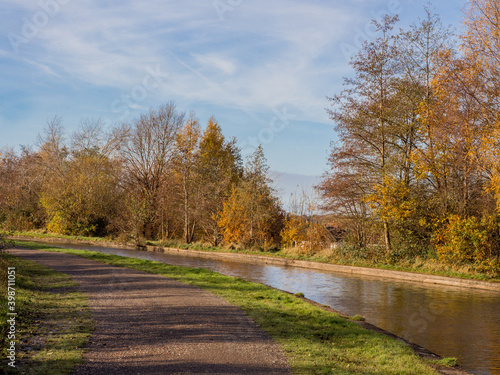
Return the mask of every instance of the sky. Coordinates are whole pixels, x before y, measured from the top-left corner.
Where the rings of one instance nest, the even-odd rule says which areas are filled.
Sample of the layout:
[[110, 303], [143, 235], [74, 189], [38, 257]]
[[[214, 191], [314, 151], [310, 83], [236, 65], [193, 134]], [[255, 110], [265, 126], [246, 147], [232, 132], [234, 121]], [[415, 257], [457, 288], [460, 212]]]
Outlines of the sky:
[[[271, 170], [295, 180], [311, 181], [325, 171], [330, 143], [336, 139], [333, 123], [326, 114], [327, 98], [342, 90], [343, 78], [353, 75], [348, 61], [362, 41], [372, 38], [370, 21], [385, 14], [400, 15], [399, 27], [406, 27], [424, 16], [423, 9], [428, 0], [196, 0], [184, 1], [160, 0], [1, 0], [0, 5], [0, 146], [34, 145], [39, 133], [54, 116], [61, 116], [68, 134], [75, 130], [83, 119], [99, 119], [109, 126], [124, 122], [131, 122], [150, 108], [173, 101], [181, 112], [194, 112], [203, 126], [213, 114], [227, 137], [236, 137], [244, 156], [254, 151], [258, 144], [262, 144]], [[432, 4], [445, 25], [461, 26], [464, 1], [440, 0]]]

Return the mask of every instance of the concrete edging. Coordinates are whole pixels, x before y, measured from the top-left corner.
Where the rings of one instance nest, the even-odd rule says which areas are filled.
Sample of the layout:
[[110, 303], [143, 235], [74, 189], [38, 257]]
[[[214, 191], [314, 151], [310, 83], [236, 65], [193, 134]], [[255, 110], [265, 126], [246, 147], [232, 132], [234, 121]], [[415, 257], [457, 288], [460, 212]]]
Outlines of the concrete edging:
[[168, 248], [148, 245], [142, 248], [129, 244], [119, 244], [112, 242], [100, 242], [76, 240], [71, 240], [55, 238], [44, 238], [21, 236], [11, 236], [10, 239], [27, 241], [40, 240], [45, 242], [62, 244], [66, 243], [80, 245], [88, 245], [133, 250], [140, 250], [154, 252], [160, 252], [168, 254], [181, 255], [211, 259], [228, 260], [238, 262], [276, 265], [312, 269], [356, 275], [375, 277], [410, 282], [415, 282], [448, 286], [470, 288], [496, 291], [500, 292], [500, 283], [423, 274], [409, 272], [333, 264], [302, 260], [291, 259], [249, 254], [215, 252], [211, 252], [173, 248]]

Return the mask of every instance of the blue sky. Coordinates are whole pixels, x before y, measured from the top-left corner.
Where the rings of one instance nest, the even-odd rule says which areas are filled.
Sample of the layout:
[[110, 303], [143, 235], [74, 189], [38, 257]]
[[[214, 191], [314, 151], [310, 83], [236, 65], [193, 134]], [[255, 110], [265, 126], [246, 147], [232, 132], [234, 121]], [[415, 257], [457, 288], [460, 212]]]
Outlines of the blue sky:
[[[245, 155], [252, 152], [259, 143], [263, 145], [271, 169], [288, 174], [319, 175], [324, 172], [330, 141], [335, 140], [334, 125], [324, 110], [328, 105], [326, 98], [342, 89], [342, 77], [352, 75], [345, 50], [352, 50], [361, 41], [370, 37], [365, 31], [374, 17], [387, 13], [400, 15], [400, 26], [405, 27], [423, 15], [423, 8], [427, 1], [411, 0], [331, 0], [327, 1], [313, 0], [193, 0], [189, 1], [153, 0], [3, 0], [0, 5], [0, 146], [34, 145], [36, 136], [55, 115], [61, 116], [68, 133], [77, 128], [82, 118], [100, 119], [110, 124], [132, 120], [150, 108], [172, 100], [181, 111], [194, 111], [203, 125], [213, 114], [227, 136], [236, 136]], [[433, 4], [444, 23], [460, 27], [464, 1], [449, 0]]]

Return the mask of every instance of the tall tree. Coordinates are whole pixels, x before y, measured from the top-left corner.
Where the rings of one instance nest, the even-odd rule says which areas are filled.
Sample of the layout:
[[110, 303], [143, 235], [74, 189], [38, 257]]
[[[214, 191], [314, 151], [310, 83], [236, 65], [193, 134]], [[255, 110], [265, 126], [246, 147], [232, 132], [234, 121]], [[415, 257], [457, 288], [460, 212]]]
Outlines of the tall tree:
[[149, 114], [143, 114], [130, 127], [129, 134], [120, 154], [125, 163], [126, 173], [132, 195], [132, 211], [136, 217], [135, 234], [150, 237], [156, 236], [159, 228], [159, 218], [162, 214], [158, 210], [159, 198], [159, 192], [162, 182], [166, 182], [165, 178], [172, 159], [175, 154], [175, 144], [177, 131], [183, 124], [184, 114], [178, 112], [174, 103], [171, 102], [155, 109], [150, 109]]
[[466, 66], [467, 72], [466, 79], [456, 81], [461, 84], [461, 89], [479, 108], [477, 120], [480, 139], [480, 151], [478, 156], [479, 162], [485, 176], [489, 182], [489, 190], [495, 195], [497, 202], [497, 210], [500, 210], [500, 111], [500, 2], [496, 0], [469, 0], [466, 12], [466, 31], [462, 38], [462, 51], [464, 55], [462, 65]]
[[[343, 165], [342, 169], [350, 171], [350, 175], [364, 176], [363, 189], [367, 190], [375, 186], [380, 186], [385, 184], [391, 172], [393, 151], [392, 147], [394, 130], [392, 130], [396, 93], [398, 89], [398, 69], [394, 39], [390, 34], [397, 17], [392, 18], [387, 16], [379, 23], [374, 21], [375, 26], [380, 35], [374, 42], [364, 44], [363, 48], [351, 62], [356, 74], [354, 79], [346, 79], [345, 83], [347, 88], [339, 94], [329, 98], [335, 108], [329, 111], [331, 119], [335, 121], [341, 143], [340, 147], [334, 147], [332, 151], [331, 160]], [[389, 222], [388, 218], [383, 218], [383, 236], [387, 252], [391, 251], [391, 244]]]
[[248, 213], [250, 221], [249, 225], [250, 225], [249, 235], [252, 242], [257, 237], [255, 234], [259, 222], [263, 221], [270, 213], [268, 211], [270, 207], [266, 207], [268, 202], [263, 201], [270, 196], [271, 190], [271, 180], [269, 177], [269, 168], [261, 145], [259, 145], [255, 152], [248, 158], [245, 167], [243, 179], [243, 189], [245, 189], [248, 200]]
[[219, 212], [222, 210], [224, 201], [231, 195], [232, 189], [241, 177], [242, 173], [241, 157], [235, 139], [227, 141], [223, 135], [220, 127], [213, 117], [209, 121], [200, 141], [197, 162], [195, 168], [195, 172], [202, 183], [199, 187], [200, 200], [198, 208], [198, 212], [200, 216], [200, 225], [206, 239], [215, 245], [221, 242], [221, 235], [217, 224]]
[[197, 203], [199, 200], [197, 193], [201, 183], [199, 175], [195, 173], [195, 169], [199, 152], [199, 147], [201, 136], [201, 131], [198, 120], [192, 114], [177, 134], [176, 141], [177, 153], [175, 161], [175, 169], [178, 175], [180, 181], [182, 198], [181, 203], [184, 223], [183, 228], [183, 235], [185, 243], [191, 243], [194, 239], [196, 231], [198, 219], [197, 214]]
[[[109, 136], [105, 134], [99, 122], [87, 120], [82, 123], [79, 129], [71, 136], [72, 144], [69, 148], [63, 146], [68, 152], [58, 163], [58, 167], [54, 169], [47, 168], [48, 172], [41, 194], [41, 202], [46, 210], [50, 220], [46, 228], [51, 231], [59, 233], [78, 235], [96, 235], [105, 236], [109, 231], [109, 226], [117, 216], [121, 196], [118, 182], [120, 175], [119, 170], [121, 166], [112, 156], [119, 143], [116, 138], [117, 132]], [[49, 137], [42, 145], [40, 152], [44, 153], [47, 149], [57, 150], [58, 147], [51, 146], [54, 137]], [[50, 125], [46, 134], [52, 134]]]
[[249, 246], [278, 247], [280, 242], [280, 235], [283, 224], [283, 215], [279, 200], [275, 196], [272, 181], [269, 176], [269, 167], [260, 144], [255, 152], [248, 157], [244, 168], [243, 177], [238, 186], [234, 188], [230, 197], [225, 203], [219, 217], [218, 224], [222, 231], [225, 243], [238, 243]]
[[438, 17], [426, 8], [427, 18], [406, 31], [402, 30], [394, 36], [391, 31], [397, 19], [386, 16], [380, 23], [374, 22], [380, 36], [373, 42], [367, 43], [351, 63], [355, 72], [355, 78], [345, 80], [346, 89], [330, 99], [334, 108], [328, 112], [336, 124], [340, 142], [333, 146], [329, 162], [331, 169], [319, 187], [325, 200], [326, 205], [351, 217], [356, 235], [356, 242], [363, 243], [369, 234], [360, 228], [370, 222], [370, 217], [382, 223], [382, 232], [387, 254], [391, 252], [393, 232], [403, 230], [416, 232], [419, 225], [418, 207], [425, 205], [427, 185], [422, 179], [423, 174], [416, 176], [415, 164], [423, 164], [424, 159], [434, 152], [434, 133], [424, 120], [425, 116], [419, 112], [423, 104], [432, 102], [433, 93], [433, 79], [439, 69], [438, 56], [448, 45], [449, 33], [442, 27]]
[[442, 149], [439, 145], [439, 122], [429, 121], [436, 95], [435, 79], [444, 65], [443, 54], [451, 54], [456, 43], [450, 29], [443, 26], [438, 15], [434, 14], [429, 3], [424, 7], [425, 17], [412, 25], [406, 30], [400, 30], [396, 37], [396, 42], [400, 67], [400, 80], [395, 111], [395, 145], [397, 155], [395, 177], [392, 182], [393, 188], [384, 203], [385, 212], [393, 216], [400, 239], [411, 247], [422, 250], [429, 247], [432, 224], [436, 219], [437, 214], [444, 212], [448, 201], [446, 179], [442, 172]]

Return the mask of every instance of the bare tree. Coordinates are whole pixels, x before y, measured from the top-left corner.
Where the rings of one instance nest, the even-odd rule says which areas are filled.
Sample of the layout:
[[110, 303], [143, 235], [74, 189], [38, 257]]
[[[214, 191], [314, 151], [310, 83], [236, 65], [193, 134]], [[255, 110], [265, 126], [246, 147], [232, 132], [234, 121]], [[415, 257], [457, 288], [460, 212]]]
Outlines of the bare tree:
[[60, 116], [56, 116], [48, 122], [42, 133], [39, 133], [37, 139], [38, 153], [40, 157], [41, 166], [45, 173], [55, 173], [61, 176], [64, 161], [68, 154], [67, 148], [65, 144], [65, 138], [64, 129], [62, 123], [62, 119]]
[[156, 109], [150, 109], [149, 113], [140, 116], [130, 128], [128, 137], [122, 149], [121, 154], [125, 164], [126, 174], [131, 186], [136, 190], [135, 210], [141, 211], [138, 217], [139, 222], [137, 228], [141, 235], [153, 235], [155, 222], [158, 212], [159, 190], [175, 152], [175, 144], [177, 131], [183, 125], [184, 113], [177, 112], [175, 104], [171, 102]]
[[181, 203], [184, 221], [184, 242], [191, 243], [194, 239], [195, 234], [198, 222], [196, 215], [197, 208], [196, 204], [199, 199], [196, 199], [197, 195], [196, 189], [199, 182], [195, 170], [201, 136], [201, 131], [199, 123], [194, 114], [192, 114], [179, 133], [176, 140], [177, 150], [177, 154], [175, 168], [180, 182], [182, 193]]
[[129, 132], [129, 127], [125, 126], [120, 126], [112, 128], [110, 131], [106, 131], [103, 123], [100, 119], [96, 120], [90, 119], [83, 119], [80, 124], [78, 130], [73, 133], [71, 137], [71, 149], [74, 154], [77, 155], [93, 153], [102, 157], [112, 157], [121, 147]]

